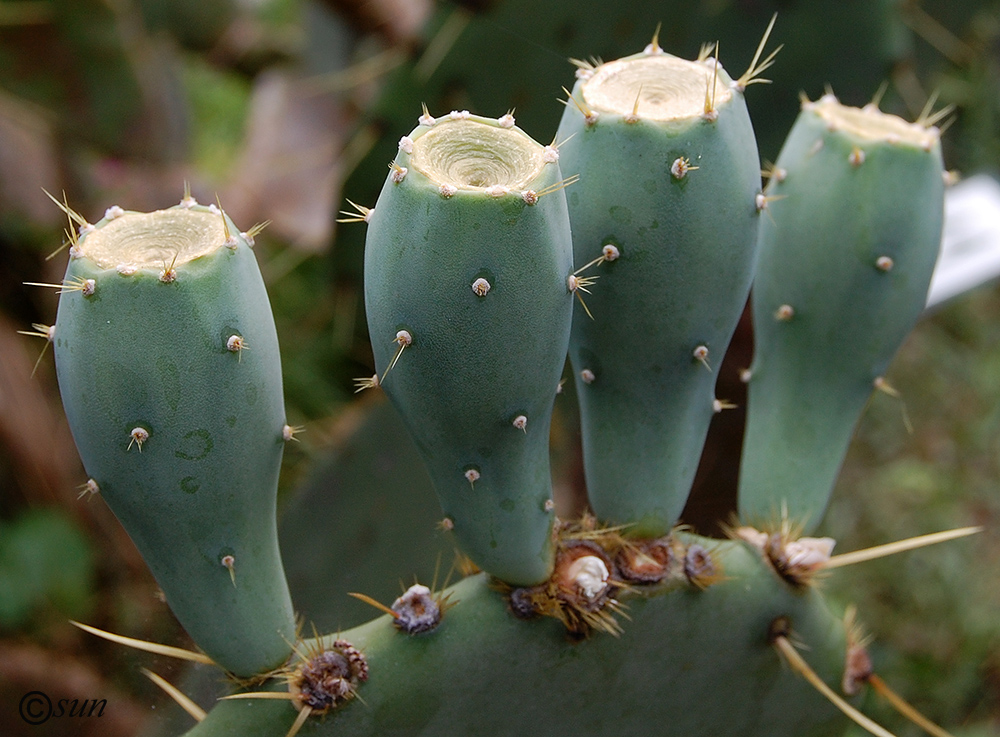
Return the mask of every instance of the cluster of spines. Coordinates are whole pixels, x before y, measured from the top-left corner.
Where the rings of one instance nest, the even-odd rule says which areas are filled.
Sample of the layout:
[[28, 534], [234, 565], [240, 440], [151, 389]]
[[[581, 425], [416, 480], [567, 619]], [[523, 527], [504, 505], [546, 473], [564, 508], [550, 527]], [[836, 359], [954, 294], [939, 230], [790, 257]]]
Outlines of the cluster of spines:
[[673, 534], [654, 539], [632, 539], [625, 535], [622, 527], [601, 527], [593, 516], [587, 513], [578, 520], [560, 522], [556, 532], [558, 540], [554, 573], [545, 583], [531, 587], [506, 588], [511, 611], [520, 618], [547, 616], [559, 620], [571, 635], [583, 637], [594, 631], [616, 634], [621, 633], [621, 625], [615, 615], [628, 618], [626, 605], [620, 601], [620, 595], [655, 586], [689, 585], [701, 590], [725, 579], [721, 559], [713, 548], [700, 542], [685, 543], [681, 535]]
[[[779, 578], [794, 589], [803, 590], [817, 585], [823, 574], [839, 567], [860, 563], [972, 535], [981, 531], [982, 527], [965, 527], [915, 537], [839, 555], [833, 555], [835, 541], [828, 537], [819, 538], [800, 535], [804, 527], [789, 520], [783, 513], [777, 525], [765, 525], [760, 529], [747, 525], [730, 527], [727, 531], [730, 538], [744, 543], [757, 552]], [[949, 733], [925, 717], [893, 691], [875, 672], [868, 649], [871, 639], [858, 624], [854, 607], [849, 605], [844, 616], [845, 650], [843, 673], [840, 685], [841, 696], [816, 673], [797, 649], [791, 621], [785, 616], [772, 620], [768, 638], [779, 654], [797, 674], [804, 678], [837, 708], [857, 724], [877, 737], [895, 737], [890, 732], [859, 711], [844, 699], [858, 695], [864, 685], [868, 684], [906, 718], [936, 737], [952, 737]]]

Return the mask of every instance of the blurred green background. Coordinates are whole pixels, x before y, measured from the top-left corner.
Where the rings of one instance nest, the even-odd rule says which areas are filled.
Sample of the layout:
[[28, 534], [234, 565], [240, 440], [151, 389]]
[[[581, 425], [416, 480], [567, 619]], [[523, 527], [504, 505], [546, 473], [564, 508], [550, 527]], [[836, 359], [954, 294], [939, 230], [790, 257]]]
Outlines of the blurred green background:
[[[669, 52], [692, 58], [704, 41], [719, 41], [722, 64], [738, 73], [747, 66], [773, 12], [779, 15], [769, 48], [784, 43], [768, 84], [747, 92], [763, 161], [773, 161], [798, 110], [799, 92], [815, 99], [829, 86], [848, 104], [863, 105], [887, 82], [882, 108], [914, 120], [933, 92], [956, 110], [944, 140], [947, 166], [964, 174], [1000, 172], [1000, 3], [975, 0], [659, 0], [530, 0], [0, 0], [0, 733], [6, 735], [169, 734], [190, 724], [138, 670], [147, 666], [211, 700], [215, 676], [196, 677], [176, 664], [96, 640], [67, 624], [70, 617], [135, 637], [176, 644], [186, 642], [137, 553], [99, 497], [77, 499], [85, 477], [62, 414], [51, 357], [42, 340], [15, 332], [54, 321], [56, 296], [22, 282], [61, 280], [64, 218], [41, 189], [60, 195], [92, 222], [112, 204], [143, 211], [179, 202], [185, 180], [202, 203], [219, 199], [241, 228], [271, 220], [255, 247], [273, 304], [282, 346], [288, 421], [307, 429], [287, 450], [281, 488], [283, 550], [295, 600], [305, 620], [326, 628], [349, 627], [370, 615], [345, 593], [356, 589], [385, 600], [414, 575], [429, 579], [439, 558], [450, 565], [452, 546], [433, 526], [439, 513], [417, 459], [392, 412], [378, 396], [355, 397], [352, 379], [373, 374], [362, 300], [363, 225], [335, 223], [346, 199], [373, 205], [400, 136], [410, 132], [424, 102], [435, 116], [457, 108], [495, 116], [514, 108], [519, 125], [542, 142], [552, 140], [561, 111], [562, 88], [574, 82], [569, 57], [612, 59], [641, 49], [661, 22], [660, 43]], [[823, 529], [848, 550], [954, 526], [980, 524], [987, 530], [972, 539], [835, 572], [823, 583], [836, 607], [854, 602], [871, 634], [877, 671], [916, 705], [960, 736], [1000, 733], [1000, 287], [988, 283], [925, 316], [888, 375], [904, 400], [875, 397], [862, 420]], [[736, 409], [718, 417], [685, 521], [710, 534], [732, 509], [742, 415]], [[578, 513], [583, 495], [573, 397], [560, 398], [553, 434], [558, 511]], [[22, 695], [36, 689], [60, 698], [107, 698], [105, 716], [27, 726], [16, 713]], [[719, 397], [740, 400], [739, 369], [749, 363], [750, 329], [743, 325], [720, 377]], [[872, 700], [868, 711], [902, 735], [918, 733]]]

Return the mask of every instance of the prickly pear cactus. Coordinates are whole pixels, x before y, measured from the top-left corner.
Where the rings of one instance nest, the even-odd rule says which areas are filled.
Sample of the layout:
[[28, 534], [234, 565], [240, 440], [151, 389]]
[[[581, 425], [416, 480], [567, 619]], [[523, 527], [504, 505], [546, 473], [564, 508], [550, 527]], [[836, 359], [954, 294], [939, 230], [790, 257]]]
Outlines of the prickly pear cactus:
[[[563, 627], [554, 619], [519, 620], [483, 574], [469, 578], [434, 598], [450, 597], [450, 606], [433, 631], [409, 635], [388, 615], [337, 636], [364, 654], [369, 676], [356, 686], [360, 699], [345, 700], [301, 733], [320, 735], [388, 735], [493, 734], [513, 737], [524, 733], [526, 725], [545, 735], [641, 734], [654, 722], [668, 735], [715, 734], [834, 735], [843, 733], [844, 719], [781, 661], [771, 643], [789, 625], [809, 648], [809, 662], [832, 684], [842, 678], [846, 648], [844, 624], [830, 614], [816, 589], [798, 590], [779, 579], [757, 555], [743, 545], [686, 537], [680, 551], [706, 542], [734, 585], [718, 584], [701, 591], [684, 576], [681, 554], [665, 582], [628, 601], [628, 617], [617, 636], [600, 634], [578, 642], [568, 641]], [[221, 701], [186, 737], [238, 734], [283, 737], [309, 702], [248, 698]], [[332, 637], [300, 646], [303, 666], [332, 648]], [[322, 712], [321, 699], [315, 698], [316, 712]]]
[[85, 224], [72, 247], [54, 330], [56, 368], [64, 407], [89, 479], [88, 489], [106, 500], [143, 554], [178, 619], [205, 652], [228, 671], [245, 677], [279, 665], [287, 658], [295, 634], [294, 617], [277, 545], [275, 505], [285, 423], [278, 342], [263, 282], [247, 239], [216, 206], [203, 207], [187, 199], [175, 208], [149, 213], [128, 212], [113, 206], [96, 225]]
[[754, 264], [760, 181], [756, 143], [742, 93], [749, 78], [733, 80], [712, 56], [689, 62], [666, 53], [654, 41], [645, 52], [600, 65], [581, 64], [559, 128], [564, 171], [581, 179], [567, 191], [576, 260], [581, 279], [593, 284], [583, 309], [576, 310], [570, 351], [580, 403], [588, 498], [597, 516], [612, 523], [630, 525], [635, 535], [662, 536], [676, 523], [688, 495], [713, 413], [722, 408], [714, 394], [716, 375], [748, 294]]
[[912, 124], [882, 112], [873, 104], [860, 109], [841, 105], [832, 94], [805, 104], [770, 174], [767, 214], [760, 223], [760, 256], [754, 288], [755, 357], [749, 376], [748, 412], [739, 488], [740, 512], [744, 519], [774, 518], [782, 509], [811, 529], [820, 522], [858, 418], [875, 389], [892, 392], [884, 377], [888, 364], [923, 310], [941, 239], [944, 196], [944, 175], [938, 130], [922, 120]]
[[573, 300], [566, 282], [573, 268], [569, 225], [556, 149], [538, 144], [517, 128], [511, 114], [497, 120], [457, 112], [436, 120], [425, 114], [414, 131], [400, 141], [400, 149], [375, 208], [369, 212], [365, 265], [366, 308], [380, 384], [402, 415], [425, 458], [448, 521], [463, 549], [485, 570], [511, 583], [534, 584], [546, 579], [552, 571], [552, 527], [554, 518], [548, 450], [550, 418], [566, 354]]
[[[940, 160], [936, 132], [826, 100], [807, 105], [765, 194], [758, 191], [757, 152], [741, 94], [771, 62], [769, 57], [734, 81], [708, 53], [690, 63], [664, 53], [655, 40], [644, 53], [607, 64], [583, 64], [556, 142], [544, 147], [516, 127], [512, 114], [490, 120], [460, 110], [436, 119], [425, 113], [400, 145], [377, 203], [346, 217], [367, 224], [366, 305], [377, 373], [360, 388], [382, 388], [405, 421], [434, 482], [449, 529], [470, 558], [459, 565], [468, 577], [444, 591], [416, 583], [390, 604], [354, 592], [386, 616], [339, 634], [298, 640], [274, 532], [274, 492], [282, 444], [295, 433], [284, 423], [277, 340], [250, 242], [221, 211], [184, 199], [178, 208], [147, 214], [112, 210], [94, 227], [65, 207], [82, 229], [73, 246], [55, 329], [57, 369], [68, 416], [95, 491], [108, 501], [150, 563], [171, 605], [204, 654], [172, 652], [243, 677], [211, 712], [172, 692], [198, 724], [188, 735], [423, 735], [454, 733], [581, 735], [646, 733], [654, 723], [665, 734], [825, 735], [843, 733], [846, 715], [876, 735], [889, 735], [854, 708], [865, 684], [901, 703], [876, 676], [853, 612], [831, 612], [815, 582], [820, 573], [885, 551], [832, 556], [834, 540], [801, 536], [800, 518], [817, 519], [853, 420], [845, 410], [862, 403], [921, 306], [940, 231]], [[729, 541], [703, 538], [676, 527], [714, 410], [714, 378], [753, 277], [758, 221], [763, 245], [755, 310], [775, 323], [763, 328], [753, 375], [743, 512], [771, 524], [733, 525]], [[582, 406], [585, 463], [592, 513], [570, 521], [555, 518], [548, 454], [550, 419], [567, 350], [572, 359]], [[819, 427], [797, 416], [803, 387], [822, 394]], [[794, 468], [789, 487], [763, 478], [766, 466]], [[966, 529], [894, 546], [893, 551], [971, 533]], [[801, 438], [759, 431], [777, 417]], [[847, 314], [863, 342], [849, 342], [838, 326]], [[835, 274], [835, 284], [809, 281], [815, 275]]]

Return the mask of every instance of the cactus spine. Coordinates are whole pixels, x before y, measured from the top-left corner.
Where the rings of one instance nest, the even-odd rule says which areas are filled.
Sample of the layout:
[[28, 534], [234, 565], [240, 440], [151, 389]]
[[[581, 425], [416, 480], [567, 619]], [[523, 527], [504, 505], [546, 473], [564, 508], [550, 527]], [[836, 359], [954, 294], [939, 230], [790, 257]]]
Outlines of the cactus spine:
[[920, 121], [911, 125], [870, 105], [860, 109], [841, 105], [831, 94], [805, 104], [778, 158], [768, 186], [769, 212], [760, 222], [760, 258], [754, 290], [755, 357], [750, 375], [747, 424], [742, 461], [739, 497], [743, 519], [774, 518], [783, 511], [811, 529], [819, 523], [859, 415], [875, 388], [888, 388], [883, 378], [889, 362], [923, 310], [942, 232], [944, 179], [938, 131]]
[[573, 268], [568, 219], [556, 149], [539, 145], [514, 126], [512, 115], [495, 120], [457, 112], [437, 120], [425, 114], [419, 126], [400, 142], [400, 149], [375, 208], [369, 213], [365, 263], [366, 308], [376, 363], [383, 388], [401, 414], [424, 457], [445, 512], [464, 551], [485, 570], [510, 583], [538, 584], [551, 574], [553, 510], [548, 453], [550, 416], [566, 354], [573, 300], [566, 282]]
[[274, 668], [287, 658], [295, 633], [294, 618], [277, 545], [275, 503], [285, 421], [277, 337], [264, 285], [250, 247], [223, 212], [186, 201], [181, 206], [151, 213], [126, 212], [112, 207], [96, 226], [85, 225], [72, 248], [56, 320], [55, 357], [60, 390], [71, 430], [88, 473], [145, 558], [177, 617], [199, 646], [224, 669], [243, 676]]
[[577, 265], [605, 257], [594, 272], [600, 279], [586, 302], [593, 317], [576, 311], [570, 349], [581, 407], [586, 478], [591, 505], [600, 519], [632, 525], [635, 535], [664, 535], [678, 518], [689, 492], [715, 405], [715, 376], [747, 297], [752, 275], [758, 214], [754, 203], [761, 184], [756, 144], [741, 90], [747, 80], [732, 81], [714, 58], [688, 62], [663, 52], [654, 41], [645, 52], [595, 67], [582, 65], [559, 128], [563, 169], [581, 180], [567, 193]]

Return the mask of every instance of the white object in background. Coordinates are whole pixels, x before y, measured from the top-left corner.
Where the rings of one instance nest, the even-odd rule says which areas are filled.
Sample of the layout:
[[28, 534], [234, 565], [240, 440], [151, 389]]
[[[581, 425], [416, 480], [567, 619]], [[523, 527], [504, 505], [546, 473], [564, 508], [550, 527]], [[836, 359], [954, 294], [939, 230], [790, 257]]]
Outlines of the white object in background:
[[1000, 184], [989, 175], [979, 174], [946, 189], [943, 235], [940, 255], [930, 285], [927, 302], [928, 308], [939, 305], [949, 299], [972, 289], [1000, 275]]

